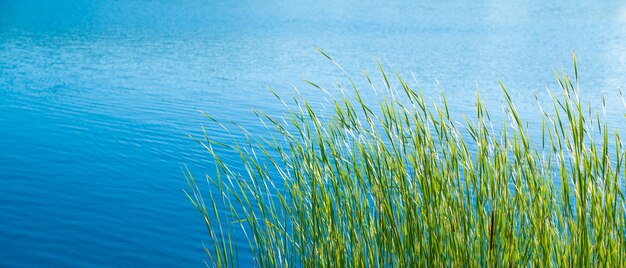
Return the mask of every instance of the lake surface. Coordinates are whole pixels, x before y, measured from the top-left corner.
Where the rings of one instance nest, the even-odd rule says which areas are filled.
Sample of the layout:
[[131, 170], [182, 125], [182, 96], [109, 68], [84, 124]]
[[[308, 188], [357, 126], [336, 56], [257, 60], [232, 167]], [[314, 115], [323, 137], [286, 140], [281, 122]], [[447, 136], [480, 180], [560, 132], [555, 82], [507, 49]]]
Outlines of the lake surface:
[[[521, 111], [536, 112], [534, 95], [546, 97], [545, 86], [557, 89], [552, 69], [571, 71], [572, 51], [577, 52], [583, 97], [596, 104], [604, 93], [607, 97], [607, 121], [624, 130], [623, 106], [618, 91], [626, 85], [626, 1], [579, 1], [574, 5], [561, 1], [467, 1], [473, 4], [450, 1], [403, 1], [381, 4], [358, 1], [286, 1], [174, 1], [0, 0], [0, 267], [35, 267], [40, 266], [203, 267], [202, 241], [209, 242], [203, 222], [181, 191], [187, 187], [180, 168], [186, 163], [198, 178], [211, 170], [208, 157], [187, 135], [200, 133], [203, 111], [222, 119], [234, 120], [263, 136], [263, 131], [249, 111], [258, 108], [277, 115], [282, 108], [267, 89], [268, 85], [284, 95], [295, 94], [292, 85], [301, 88], [302, 94], [317, 102], [319, 94], [304, 85], [302, 77], [329, 87], [346, 76], [314, 50], [321, 47], [350, 73], [357, 75], [363, 68], [375, 73], [376, 58], [408, 77], [413, 73], [426, 94], [436, 96], [437, 80], [448, 96], [453, 114], [470, 114], [477, 87], [490, 107], [500, 107], [499, 79], [507, 86]], [[226, 139], [225, 133], [209, 126], [209, 135]]]

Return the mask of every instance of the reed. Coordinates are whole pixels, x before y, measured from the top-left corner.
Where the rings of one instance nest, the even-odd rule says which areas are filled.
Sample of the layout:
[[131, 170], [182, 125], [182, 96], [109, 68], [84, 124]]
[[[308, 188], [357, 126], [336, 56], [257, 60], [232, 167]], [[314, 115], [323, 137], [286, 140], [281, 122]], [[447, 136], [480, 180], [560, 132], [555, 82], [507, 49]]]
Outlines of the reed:
[[[216, 171], [206, 178], [212, 190], [203, 196], [191, 172], [185, 171], [189, 186], [188, 197], [204, 218], [209, 232], [209, 244], [206, 249], [211, 265], [222, 267], [239, 266], [239, 249], [233, 240], [233, 232], [243, 232], [257, 266], [337, 267], [388, 267], [495, 266], [626, 267], [626, 203], [624, 199], [625, 151], [618, 131], [612, 130], [595, 110], [581, 101], [578, 94], [578, 72], [574, 56], [574, 80], [563, 73], [555, 74], [561, 91], [553, 94], [551, 105], [541, 109], [542, 123], [541, 137], [531, 137], [507, 90], [502, 86], [504, 122], [493, 122], [480, 97], [476, 98], [476, 114], [460, 123], [452, 119], [444, 95], [439, 103], [429, 104], [420, 91], [412, 89], [397, 73], [389, 74], [381, 67], [379, 72], [385, 87], [377, 89], [377, 105], [368, 105], [361, 96], [362, 92], [351, 82], [350, 92], [330, 99], [326, 110], [314, 108], [305, 98], [277, 99], [287, 104], [285, 116], [273, 117], [257, 111], [259, 119], [273, 135], [269, 138], [258, 138], [241, 128], [237, 131], [245, 136], [245, 142], [224, 143], [212, 139], [205, 130], [204, 137], [194, 137], [212, 156]], [[240, 157], [236, 162], [222, 160], [224, 149]], [[232, 128], [207, 115], [210, 120], [227, 130]], [[371, 77], [365, 73], [365, 79], [374, 88]], [[313, 82], [312, 87], [325, 91]]]

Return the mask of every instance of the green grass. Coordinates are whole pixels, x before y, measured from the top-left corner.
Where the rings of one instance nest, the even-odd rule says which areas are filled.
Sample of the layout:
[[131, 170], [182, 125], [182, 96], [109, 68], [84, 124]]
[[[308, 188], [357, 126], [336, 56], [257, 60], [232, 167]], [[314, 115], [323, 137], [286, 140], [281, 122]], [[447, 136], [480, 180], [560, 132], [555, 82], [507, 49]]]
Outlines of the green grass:
[[[429, 105], [420, 92], [411, 88], [399, 75], [379, 70], [385, 88], [377, 89], [378, 105], [367, 105], [352, 82], [351, 93], [330, 99], [331, 109], [315, 109], [303, 98], [292, 98], [285, 107], [289, 110], [283, 117], [274, 117], [258, 112], [259, 117], [273, 135], [266, 139], [255, 138], [244, 129], [239, 129], [247, 142], [226, 144], [211, 139], [205, 130], [204, 137], [195, 139], [211, 154], [215, 167], [214, 175], [206, 177], [212, 190], [203, 196], [191, 173], [186, 173], [190, 188], [189, 198], [201, 213], [209, 230], [208, 264], [223, 267], [238, 266], [240, 248], [233, 242], [234, 232], [244, 233], [257, 266], [302, 266], [306, 267], [339, 266], [361, 267], [406, 266], [440, 267], [445, 266], [493, 266], [626, 267], [626, 203], [624, 199], [625, 153], [619, 133], [611, 129], [591, 107], [583, 104], [578, 95], [577, 81], [578, 73], [574, 57], [574, 80], [564, 73], [555, 75], [561, 92], [553, 94], [551, 106], [542, 108], [541, 136], [531, 138], [506, 89], [502, 87], [504, 122], [493, 122], [479, 96], [476, 100], [476, 114], [460, 123], [451, 118], [445, 96], [437, 103]], [[236, 162], [222, 160], [220, 151], [241, 156]], [[216, 119], [209, 117], [212, 122], [229, 130]], [[372, 78], [366, 74], [365, 80], [372, 84]]]

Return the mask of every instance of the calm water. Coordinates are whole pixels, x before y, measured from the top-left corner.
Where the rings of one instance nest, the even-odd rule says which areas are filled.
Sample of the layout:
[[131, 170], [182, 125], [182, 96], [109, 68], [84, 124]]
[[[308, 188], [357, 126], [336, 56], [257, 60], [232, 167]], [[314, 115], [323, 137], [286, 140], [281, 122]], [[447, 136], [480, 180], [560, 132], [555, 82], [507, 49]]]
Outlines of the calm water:
[[[192, 0], [100, 1], [56, 0], [52, 1], [0, 0], [0, 266], [26, 267], [37, 266], [203, 266], [202, 241], [207, 241], [202, 221], [181, 192], [186, 186], [180, 169], [185, 162], [199, 176], [210, 170], [205, 153], [185, 135], [198, 133], [202, 120], [200, 110], [221, 118], [235, 120], [254, 130], [258, 126], [248, 111], [260, 108], [275, 114], [281, 110], [265, 87], [270, 86], [284, 94], [293, 94], [292, 85], [305, 88], [301, 77], [329, 86], [343, 78], [342, 73], [313, 50], [318, 46], [333, 56], [350, 73], [357, 73], [363, 68], [374, 72], [376, 57], [405, 75], [413, 72], [426, 93], [439, 82], [448, 95], [454, 114], [469, 113], [477, 86], [491, 107], [499, 107], [498, 79], [506, 84], [522, 110], [534, 111], [534, 94], [545, 97], [544, 86], [555, 88], [552, 68], [570, 67], [572, 49], [578, 54], [584, 96], [593, 102], [604, 92], [607, 97], [607, 118], [614, 125], [624, 128], [623, 108], [618, 92], [626, 83], [626, 1], [580, 1], [575, 6], [555, 1], [476, 1], [471, 5], [447, 1], [404, 1], [388, 4], [372, 4], [359, 1], [307, 2], [240, 1], [236, 3]], [[209, 127], [210, 134], [220, 139], [225, 133]], [[303, 94], [315, 99], [317, 94], [303, 89]]]

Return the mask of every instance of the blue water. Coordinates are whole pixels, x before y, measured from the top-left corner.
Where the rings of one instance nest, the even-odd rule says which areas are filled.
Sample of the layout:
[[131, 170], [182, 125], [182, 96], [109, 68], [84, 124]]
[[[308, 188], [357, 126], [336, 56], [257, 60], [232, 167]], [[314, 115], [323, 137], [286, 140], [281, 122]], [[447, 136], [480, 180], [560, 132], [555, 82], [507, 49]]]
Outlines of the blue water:
[[[365, 69], [375, 72], [376, 58], [409, 77], [413, 73], [428, 96], [441, 85], [455, 114], [471, 113], [475, 90], [479, 88], [489, 107], [500, 107], [498, 79], [508, 86], [521, 111], [536, 111], [534, 95], [545, 96], [545, 87], [556, 88], [552, 68], [571, 70], [571, 52], [576, 50], [584, 97], [596, 103], [603, 92], [607, 97], [607, 119], [615, 126], [624, 128], [623, 105], [618, 93], [626, 83], [626, 1], [578, 1], [573, 5], [562, 1], [400, 1], [393, 3], [364, 3], [360, 1], [287, 1], [241, 1], [159, 0], [145, 1], [27, 0], [0, 0], [0, 267], [66, 266], [117, 266], [121, 267], [180, 266], [203, 266], [202, 242], [208, 241], [202, 220], [181, 191], [187, 187], [180, 169], [185, 162], [198, 177], [211, 170], [207, 156], [186, 134], [199, 134], [201, 123], [209, 123], [200, 116], [200, 110], [224, 119], [237, 121], [260, 135], [264, 133], [248, 111], [255, 108], [278, 114], [281, 109], [267, 89], [269, 85], [282, 94], [293, 94], [293, 84], [314, 102], [319, 94], [306, 88], [303, 77], [329, 87], [346, 76], [313, 49], [322, 48], [353, 75]], [[217, 138], [227, 138], [225, 133], [209, 125], [209, 134]]]

